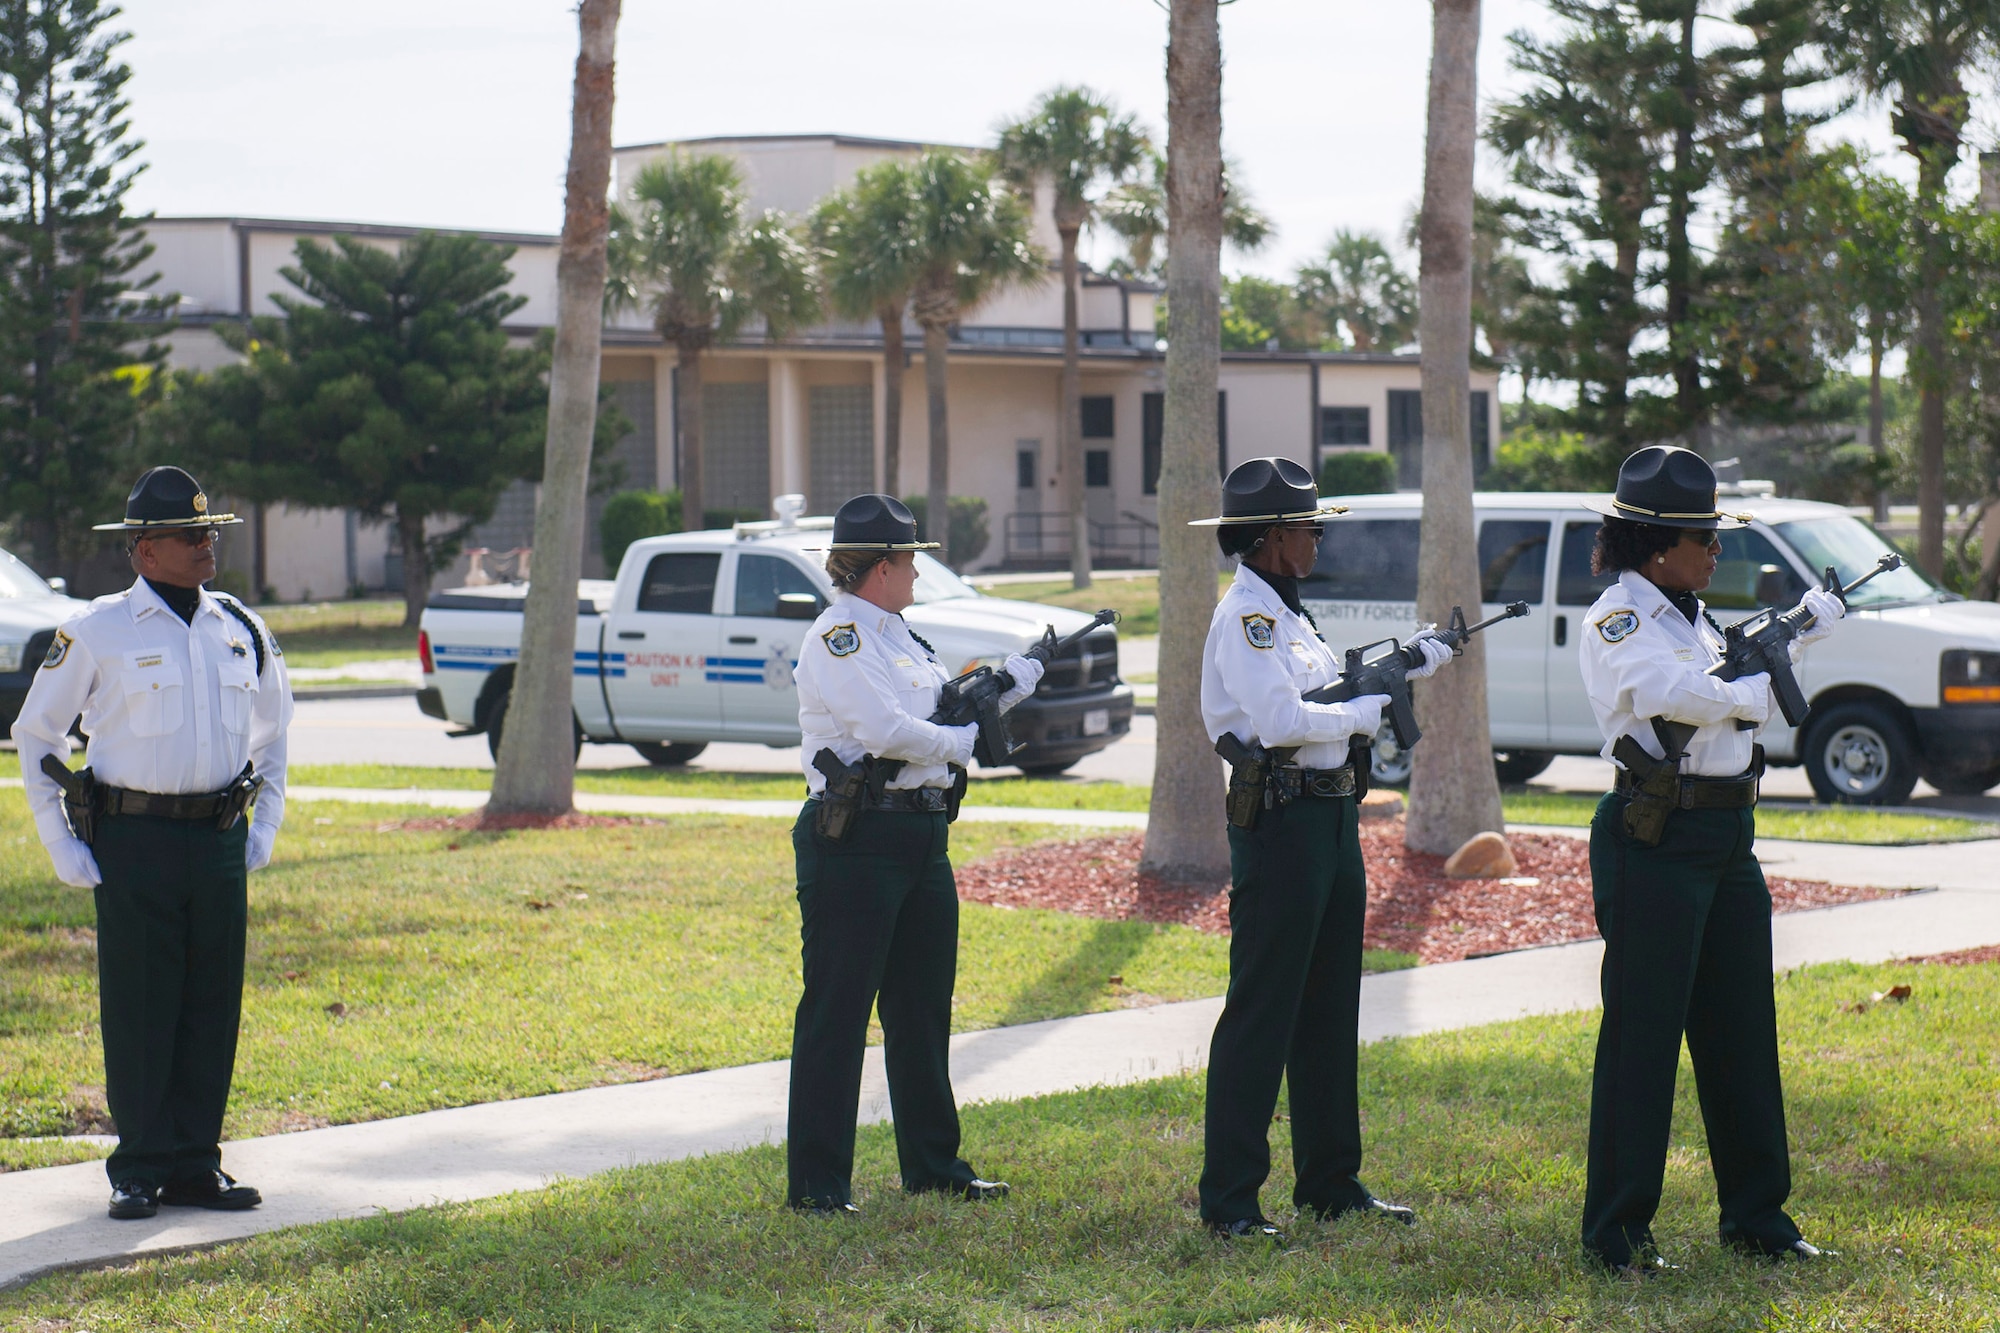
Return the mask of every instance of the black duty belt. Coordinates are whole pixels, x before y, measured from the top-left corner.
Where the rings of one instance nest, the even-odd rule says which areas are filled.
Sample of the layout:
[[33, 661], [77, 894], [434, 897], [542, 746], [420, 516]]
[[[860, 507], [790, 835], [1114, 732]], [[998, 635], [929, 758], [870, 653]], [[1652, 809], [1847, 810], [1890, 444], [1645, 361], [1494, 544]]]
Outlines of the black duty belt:
[[[1672, 803], [1677, 809], [1741, 809], [1754, 807], [1757, 803], [1759, 782], [1755, 771], [1733, 778], [1682, 777], [1678, 784], [1678, 794]], [[1626, 769], [1618, 768], [1616, 772], [1614, 791], [1620, 796], [1631, 798], [1641, 795], [1639, 782]]]
[[[925, 786], [916, 788], [887, 790], [877, 799], [865, 802], [862, 808], [894, 812], [929, 812], [948, 810], [950, 793], [948, 788]], [[826, 799], [821, 795], [814, 795], [813, 800]]]
[[181, 820], [212, 820], [220, 816], [229, 804], [229, 792], [186, 795], [158, 794], [118, 788], [101, 784], [96, 787], [101, 813], [106, 816], [139, 815]]
[[1310, 769], [1283, 765], [1272, 770], [1271, 779], [1277, 786], [1278, 799], [1282, 802], [1303, 798], [1333, 799], [1354, 796], [1356, 792], [1356, 775], [1352, 762], [1330, 769]]

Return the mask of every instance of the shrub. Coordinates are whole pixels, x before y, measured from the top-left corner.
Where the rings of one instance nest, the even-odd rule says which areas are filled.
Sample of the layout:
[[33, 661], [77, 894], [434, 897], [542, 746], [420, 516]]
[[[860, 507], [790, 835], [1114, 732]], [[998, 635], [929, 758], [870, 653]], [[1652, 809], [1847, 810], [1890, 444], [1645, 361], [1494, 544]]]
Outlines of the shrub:
[[1479, 480], [1479, 489], [1489, 491], [1568, 491], [1609, 492], [1616, 487], [1618, 461], [1577, 433], [1530, 429], [1518, 431], [1501, 442], [1492, 465]]
[[[991, 543], [986, 500], [974, 497], [954, 496], [948, 501], [949, 543], [948, 556], [955, 567], [964, 568], [977, 559]], [[922, 495], [905, 497], [904, 502], [916, 519], [920, 540], [929, 540], [927, 522], [927, 497]]]
[[617, 569], [627, 548], [641, 538], [682, 531], [681, 498], [678, 490], [664, 493], [651, 491], [631, 490], [617, 493], [608, 499], [599, 518], [600, 546], [608, 570]]
[[1390, 493], [1396, 490], [1397, 462], [1389, 453], [1364, 450], [1327, 454], [1322, 458], [1317, 486], [1322, 495], [1328, 496]]

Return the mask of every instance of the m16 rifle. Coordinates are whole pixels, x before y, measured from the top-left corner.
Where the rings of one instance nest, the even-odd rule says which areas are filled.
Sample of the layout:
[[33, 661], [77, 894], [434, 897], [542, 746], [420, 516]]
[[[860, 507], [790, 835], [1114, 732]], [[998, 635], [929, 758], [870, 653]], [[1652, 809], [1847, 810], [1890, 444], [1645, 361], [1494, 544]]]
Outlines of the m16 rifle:
[[[983, 767], [1004, 766], [1025, 746], [1015, 743], [998, 700], [1017, 685], [1010, 674], [983, 664], [942, 685], [937, 707], [929, 721], [942, 726], [960, 726], [977, 722], [979, 729], [974, 756]], [[1119, 612], [1109, 609], [1098, 611], [1089, 624], [1059, 641], [1050, 625], [1041, 640], [1023, 654], [1046, 665], [1082, 641], [1100, 626], [1118, 623]]]
[[[1706, 673], [1726, 682], [1761, 673], [1768, 674], [1781, 711], [1789, 726], [1802, 726], [1810, 707], [1795, 675], [1790, 655], [1791, 644], [1816, 621], [1814, 614], [1801, 603], [1781, 613], [1769, 608], [1725, 628], [1723, 658]], [[1904, 565], [1901, 555], [1883, 554], [1873, 568], [1843, 588], [1835, 568], [1826, 566], [1823, 576], [1824, 589], [1846, 603], [1848, 595], [1879, 575]], [[1695, 725], [1661, 720], [1659, 734], [1677, 760], [1697, 730]], [[1738, 730], [1753, 730], [1756, 724], [1738, 720]]]
[[[1390, 638], [1348, 649], [1339, 680], [1303, 694], [1305, 702], [1338, 703], [1373, 694], [1388, 695], [1390, 702], [1386, 711], [1396, 743], [1406, 751], [1420, 740], [1422, 734], [1415, 717], [1408, 673], [1423, 666], [1425, 658], [1421, 648]], [[1528, 603], [1519, 601], [1508, 604], [1504, 612], [1468, 626], [1461, 607], [1453, 606], [1447, 627], [1436, 635], [1457, 655], [1470, 637], [1501, 621], [1528, 615]]]

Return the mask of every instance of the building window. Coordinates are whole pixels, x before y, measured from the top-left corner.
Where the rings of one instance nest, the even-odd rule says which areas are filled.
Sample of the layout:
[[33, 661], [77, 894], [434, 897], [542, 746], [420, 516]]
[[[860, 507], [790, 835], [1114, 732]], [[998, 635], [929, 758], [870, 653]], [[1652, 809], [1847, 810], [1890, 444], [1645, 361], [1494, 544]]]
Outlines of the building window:
[[1111, 484], [1111, 454], [1109, 450], [1101, 449], [1086, 450], [1084, 456], [1085, 486], [1093, 488], [1108, 488]]
[[1322, 406], [1320, 410], [1319, 442], [1323, 446], [1366, 446], [1370, 444], [1370, 409], [1366, 406]]
[[1080, 400], [1081, 434], [1084, 439], [1112, 439], [1115, 435], [1115, 397], [1108, 395], [1083, 396]]
[[[1420, 489], [1422, 482], [1422, 395], [1420, 390], [1388, 390], [1388, 446], [1398, 465], [1398, 486], [1402, 489]], [[1469, 441], [1476, 475], [1482, 472], [1489, 460], [1490, 444], [1489, 398], [1486, 391], [1472, 391], [1469, 401]]]
[[[1161, 466], [1164, 428], [1164, 394], [1155, 392], [1142, 395], [1142, 491], [1148, 495], [1157, 494]], [[1218, 476], [1226, 476], [1228, 467], [1227, 390], [1219, 390], [1217, 402]]]
[[1029, 448], [1017, 448], [1017, 490], [1034, 490], [1037, 485], [1036, 471], [1037, 465], [1037, 450]]
[[1472, 455], [1476, 474], [1483, 473], [1489, 461], [1490, 443], [1489, 396], [1487, 392], [1475, 390], [1470, 393], [1469, 430]]

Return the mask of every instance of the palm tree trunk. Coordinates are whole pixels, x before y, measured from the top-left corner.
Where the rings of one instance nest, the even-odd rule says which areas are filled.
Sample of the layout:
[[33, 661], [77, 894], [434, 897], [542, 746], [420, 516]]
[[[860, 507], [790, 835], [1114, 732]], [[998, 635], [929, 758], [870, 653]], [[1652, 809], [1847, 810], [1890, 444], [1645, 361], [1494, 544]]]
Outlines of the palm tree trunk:
[[900, 496], [902, 400], [902, 384], [904, 369], [903, 309], [900, 303], [892, 310], [885, 307], [879, 314], [883, 335], [884, 398], [882, 492], [894, 496]]
[[551, 369], [545, 457], [533, 537], [534, 567], [524, 609], [520, 659], [511, 692], [487, 815], [529, 813], [557, 817], [574, 807], [573, 694], [577, 588], [581, 567], [586, 494], [598, 398], [606, 256], [616, 28], [622, 0], [583, 0], [579, 8], [580, 48], [574, 75], [572, 126], [564, 226], [559, 250], [557, 330]]
[[[1878, 476], [1882, 474], [1886, 451], [1882, 376], [1885, 336], [1883, 324], [1879, 316], [1871, 316], [1869, 327], [1870, 372], [1869, 377], [1868, 442], [1878, 469]], [[1873, 498], [1873, 517], [1878, 526], [1889, 521], [1889, 493], [1879, 483]]]
[[1198, 704], [1207, 631], [1216, 601], [1216, 551], [1210, 531], [1187, 524], [1216, 512], [1221, 496], [1215, 470], [1220, 339], [1220, 254], [1222, 237], [1221, 50], [1216, 0], [1171, 0], [1168, 55], [1167, 287], [1169, 328], [1161, 473], [1159, 487], [1161, 625], [1155, 773], [1141, 872], [1169, 880], [1213, 883], [1229, 877], [1229, 855], [1223, 811], [1224, 783]]
[[1933, 580], [1942, 583], [1944, 534], [1944, 490], [1946, 337], [1945, 316], [1939, 291], [1947, 262], [1946, 241], [1932, 222], [1933, 212], [1941, 198], [1948, 162], [1941, 161], [1939, 149], [1922, 153], [1916, 214], [1919, 281], [1915, 296], [1916, 340], [1920, 354], [1915, 368], [1920, 391], [1918, 495], [1919, 519], [1917, 566]]
[[[407, 513], [399, 508], [396, 517], [399, 536], [403, 551], [403, 591], [405, 602], [405, 627], [414, 627], [420, 623], [422, 612], [427, 602], [432, 572], [429, 566], [428, 550], [424, 535], [424, 515], [420, 513]], [[262, 599], [262, 588], [255, 590], [253, 596]]]
[[1682, 0], [1676, 70], [1675, 146], [1670, 181], [1666, 239], [1666, 311], [1678, 421], [1688, 447], [1704, 453], [1706, 444], [1701, 399], [1699, 363], [1691, 317], [1694, 279], [1692, 246], [1689, 233], [1692, 211], [1692, 193], [1697, 184], [1693, 159], [1696, 123], [1697, 70], [1694, 40], [1698, 0]]
[[682, 526], [684, 531], [699, 531], [705, 528], [702, 347], [698, 342], [683, 341], [677, 344], [677, 375], [675, 411], [680, 443], [678, 463], [678, 481], [682, 499]]
[[949, 543], [949, 440], [947, 395], [948, 377], [947, 349], [948, 324], [929, 318], [922, 324], [928, 416], [927, 532], [923, 539], [940, 543], [935, 557], [949, 565], [951, 553]]
[[[1420, 325], [1423, 434], [1423, 489], [1418, 588], [1419, 617], [1442, 624], [1456, 605], [1476, 619], [1482, 597], [1473, 515], [1473, 463], [1469, 429], [1474, 156], [1477, 138], [1476, 63], [1480, 23], [1480, 0], [1434, 0], [1425, 184], [1420, 233]], [[1418, 685], [1425, 740], [1415, 750], [1405, 842], [1414, 851], [1447, 855], [1479, 832], [1505, 828], [1490, 739], [1483, 640], [1477, 637], [1439, 675]]]
[[1082, 590], [1093, 585], [1080, 418], [1080, 372], [1077, 250], [1079, 230], [1071, 227], [1059, 230], [1063, 295], [1063, 357], [1060, 388], [1060, 454], [1064, 483], [1064, 498], [1069, 522], [1073, 589]]

